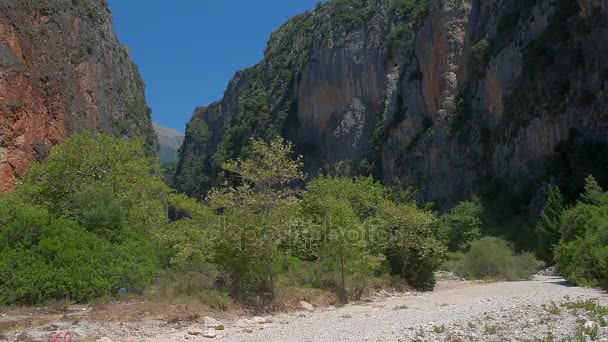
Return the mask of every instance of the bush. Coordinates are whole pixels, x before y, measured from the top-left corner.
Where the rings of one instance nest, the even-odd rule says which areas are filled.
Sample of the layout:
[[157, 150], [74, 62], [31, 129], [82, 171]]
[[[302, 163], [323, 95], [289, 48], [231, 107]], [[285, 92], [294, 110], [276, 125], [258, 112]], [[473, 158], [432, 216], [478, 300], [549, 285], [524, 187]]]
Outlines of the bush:
[[[585, 286], [604, 286], [608, 289], [608, 194], [604, 193], [600, 198], [594, 192], [602, 190], [586, 187], [590, 189], [582, 196], [583, 202], [578, 202], [576, 206], [566, 211], [562, 218], [561, 231], [562, 235], [560, 243], [555, 251], [555, 259], [556, 265], [567, 280], [575, 284]], [[588, 179], [589, 185], [592, 179]]]
[[471, 48], [472, 55], [475, 63], [480, 66], [483, 65], [484, 67], [487, 62], [487, 58], [489, 50], [490, 45], [487, 40], [483, 39], [484, 40], [481, 40], [477, 43]]
[[461, 202], [448, 213], [444, 214], [438, 222], [438, 235], [446, 242], [449, 252], [465, 251], [469, 248], [470, 242], [481, 237], [481, 232], [483, 208], [478, 199], [471, 201]]
[[119, 288], [124, 287], [131, 291], [140, 291], [153, 280], [156, 269], [154, 249], [150, 243], [134, 236], [127, 239], [125, 243], [114, 244], [80, 227], [76, 222], [63, 219], [55, 219], [41, 208], [15, 201], [16, 196], [2, 195], [0, 199], [2, 214], [0, 236], [0, 304], [30, 304], [43, 303], [53, 300], [69, 300], [77, 302], [85, 302], [103, 295], [117, 293]]
[[481, 279], [504, 280], [511, 281], [529, 279], [540, 269], [542, 263], [538, 262], [531, 253], [515, 254], [510, 244], [504, 240], [493, 237], [487, 237], [472, 242], [470, 249], [466, 254], [459, 253], [451, 254], [452, 258], [445, 263], [442, 268], [453, 272], [462, 277], [473, 279]]

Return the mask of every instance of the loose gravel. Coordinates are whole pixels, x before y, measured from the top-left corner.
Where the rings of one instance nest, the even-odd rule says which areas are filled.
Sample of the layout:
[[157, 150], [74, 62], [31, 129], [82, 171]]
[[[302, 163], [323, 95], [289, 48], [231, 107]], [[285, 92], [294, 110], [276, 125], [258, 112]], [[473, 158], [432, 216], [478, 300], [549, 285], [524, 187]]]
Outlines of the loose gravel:
[[389, 293], [381, 290], [371, 301], [352, 304], [338, 308], [312, 309], [305, 302], [301, 312], [279, 314], [272, 316], [243, 318], [232, 321], [205, 323], [210, 321], [209, 317], [185, 327], [168, 326], [165, 322], [147, 321], [130, 323], [86, 322], [76, 322], [65, 326], [37, 327], [5, 337], [9, 342], [26, 335], [32, 341], [46, 341], [50, 330], [70, 330], [74, 332], [74, 341], [135, 342], [170, 341], [282, 341], [320, 342], [329, 341], [536, 341], [560, 341], [569, 338], [577, 342], [581, 336], [586, 340], [608, 342], [608, 329], [605, 325], [608, 317], [600, 317], [583, 309], [568, 309], [564, 304], [591, 300], [603, 306], [608, 306], [608, 294], [602, 291], [569, 286], [562, 278], [551, 276], [538, 276], [531, 281], [491, 283], [487, 284], [462, 281], [442, 281], [434, 292], [420, 293]]

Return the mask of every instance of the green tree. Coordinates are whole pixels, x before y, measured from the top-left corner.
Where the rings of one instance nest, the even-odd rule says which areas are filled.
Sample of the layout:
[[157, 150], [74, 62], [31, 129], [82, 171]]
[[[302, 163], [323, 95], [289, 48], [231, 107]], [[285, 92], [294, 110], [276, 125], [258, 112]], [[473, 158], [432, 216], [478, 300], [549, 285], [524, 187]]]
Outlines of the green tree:
[[[273, 267], [280, 238], [272, 224], [281, 221], [273, 216], [278, 208], [284, 205], [288, 205], [295, 200], [294, 196], [296, 192], [293, 187], [293, 182], [304, 179], [301, 158], [292, 159], [293, 147], [291, 143], [285, 142], [278, 137], [268, 143], [258, 140], [251, 140], [251, 154], [247, 159], [224, 162], [223, 168], [238, 178], [242, 184], [235, 186], [226, 185], [222, 188], [211, 190], [208, 200], [213, 208], [223, 211], [225, 216], [231, 219], [230, 226], [238, 223], [238, 227], [248, 229], [248, 236], [255, 236], [256, 241], [250, 241], [247, 245], [247, 250], [253, 254], [249, 256], [255, 258], [262, 257], [265, 263], [267, 278], [272, 299], [276, 299], [275, 272]], [[258, 245], [262, 249], [252, 248]], [[227, 246], [229, 251], [234, 247]]]
[[563, 198], [558, 187], [549, 184], [549, 188], [547, 201], [541, 213], [540, 219], [535, 228], [535, 234], [537, 238], [537, 254], [539, 258], [548, 264], [553, 264], [554, 252], [555, 246], [559, 243], [561, 234], [560, 229], [563, 214], [565, 209], [563, 202]]
[[[340, 177], [334, 178], [321, 177], [312, 181], [308, 185], [302, 201], [302, 210], [304, 215], [318, 230], [316, 235], [319, 239], [313, 248], [321, 261], [331, 264], [337, 264], [340, 276], [340, 296], [343, 301], [348, 301], [348, 295], [346, 287], [346, 276], [350, 274], [359, 273], [364, 276], [379, 268], [383, 256], [373, 253], [369, 237], [369, 228], [374, 226], [364, 226], [363, 221], [373, 208], [369, 204], [375, 202], [374, 189], [377, 185], [370, 179], [359, 179], [355, 181]], [[381, 190], [375, 195], [381, 195], [383, 190], [380, 186], [377, 190]], [[365, 184], [369, 186], [360, 186]]]
[[381, 217], [385, 228], [389, 236], [389, 251], [398, 258], [401, 266], [400, 274], [409, 284], [415, 287], [428, 290], [433, 288], [435, 283], [434, 272], [439, 267], [444, 250], [443, 244], [434, 237], [433, 226], [437, 220], [436, 216], [430, 211], [418, 208], [414, 203], [400, 204], [386, 201], [381, 208]]
[[584, 203], [588, 204], [597, 205], [601, 204], [602, 199], [603, 195], [603, 190], [596, 180], [591, 174], [585, 180], [584, 191], [581, 195], [581, 199]]
[[119, 241], [123, 233], [126, 223], [126, 211], [122, 203], [115, 199], [112, 188], [106, 184], [99, 182], [95, 182], [86, 185], [78, 192], [74, 196], [74, 202], [72, 211], [69, 216], [79, 223], [83, 227], [101, 237], [113, 242]]
[[583, 200], [578, 202], [575, 206], [565, 211], [561, 223], [561, 240], [555, 250], [555, 263], [567, 280], [575, 284], [585, 286], [596, 286], [601, 285], [608, 289], [608, 193], [603, 193], [599, 195], [590, 178], [585, 192], [582, 196]]
[[448, 213], [443, 215], [438, 222], [438, 235], [445, 241], [450, 252], [464, 251], [468, 250], [471, 242], [481, 237], [481, 232], [483, 207], [478, 199], [471, 201], [461, 202]]
[[88, 132], [71, 135], [65, 142], [54, 147], [46, 163], [33, 165], [27, 173], [17, 191], [29, 197], [30, 201], [47, 209], [55, 216], [70, 218], [76, 207], [77, 195], [88, 186], [97, 182], [106, 184], [111, 189], [116, 200], [123, 205], [127, 213], [126, 220], [130, 228], [141, 232], [145, 232], [166, 224], [166, 197], [169, 189], [162, 181], [157, 160], [146, 155], [146, 150], [141, 140], [130, 142], [126, 140]]

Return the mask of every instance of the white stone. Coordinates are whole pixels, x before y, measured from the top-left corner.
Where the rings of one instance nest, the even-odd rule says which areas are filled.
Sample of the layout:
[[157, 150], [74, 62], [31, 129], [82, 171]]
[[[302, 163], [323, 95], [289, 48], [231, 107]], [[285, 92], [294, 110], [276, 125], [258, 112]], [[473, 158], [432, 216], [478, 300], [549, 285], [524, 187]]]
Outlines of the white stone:
[[313, 312], [315, 309], [313, 305], [305, 301], [300, 301], [300, 305], [306, 310], [310, 312]]
[[252, 318], [253, 322], [257, 323], [258, 324], [264, 324], [271, 323], [271, 322], [268, 318], [256, 316]]
[[202, 336], [206, 338], [215, 338], [217, 335], [216, 330], [214, 328], [210, 328], [205, 331]]
[[189, 327], [186, 331], [188, 335], [200, 335], [202, 334], [202, 330], [200, 328], [193, 326]]
[[596, 322], [592, 321], [587, 321], [586, 323], [585, 321], [584, 328], [587, 329], [591, 329], [596, 328], [594, 327], [598, 324]]
[[207, 316], [206, 315], [203, 319], [203, 323], [205, 327], [208, 327], [215, 328], [222, 325], [219, 321], [211, 317]]

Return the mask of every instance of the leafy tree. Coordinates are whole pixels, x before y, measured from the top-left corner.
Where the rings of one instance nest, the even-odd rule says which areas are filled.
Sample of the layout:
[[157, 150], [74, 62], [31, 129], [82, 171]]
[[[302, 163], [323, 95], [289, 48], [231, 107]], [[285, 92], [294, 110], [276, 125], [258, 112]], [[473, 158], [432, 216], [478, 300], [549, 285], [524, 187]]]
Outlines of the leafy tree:
[[608, 194], [604, 193], [600, 196], [596, 192], [597, 188], [593, 183], [592, 179], [588, 179], [585, 193], [582, 196], [584, 201], [579, 201], [575, 206], [565, 211], [561, 223], [561, 240], [555, 251], [555, 263], [567, 280], [577, 285], [590, 286], [596, 286], [600, 285], [608, 288]]
[[100, 182], [112, 189], [115, 199], [123, 205], [127, 212], [127, 223], [130, 228], [142, 232], [164, 225], [166, 221], [166, 195], [169, 188], [162, 182], [157, 161], [147, 156], [142, 140], [131, 142], [124, 139], [113, 138], [100, 134], [85, 132], [72, 135], [63, 143], [54, 147], [46, 163], [33, 165], [24, 177], [23, 183], [18, 187], [18, 191], [28, 196], [31, 202], [43, 206], [53, 215], [69, 218], [76, 207], [77, 194], [92, 183]]
[[[256, 241], [247, 242], [248, 256], [254, 259], [260, 257], [264, 260], [268, 282], [272, 298], [276, 299], [276, 289], [274, 277], [274, 261], [280, 239], [274, 230], [272, 223], [277, 221], [273, 216], [278, 208], [293, 201], [296, 192], [291, 186], [293, 182], [304, 179], [300, 157], [292, 160], [293, 146], [278, 137], [268, 143], [258, 140], [252, 140], [250, 158], [225, 162], [222, 168], [239, 178], [241, 184], [237, 186], [226, 185], [222, 188], [211, 190], [208, 200], [213, 208], [223, 211], [225, 216], [232, 220], [231, 225], [239, 223], [237, 226], [248, 230], [248, 236], [255, 236]], [[225, 246], [227, 251], [233, 253], [236, 246]]]
[[390, 236], [389, 247], [391, 254], [399, 258], [401, 268], [400, 274], [412, 286], [423, 289], [432, 289], [435, 283], [434, 274], [440, 264], [444, 249], [443, 245], [435, 238], [432, 227], [438, 219], [432, 212], [418, 208], [414, 203], [398, 204], [386, 201], [381, 208], [381, 216], [384, 227]]
[[322, 176], [310, 181], [307, 185], [307, 190], [314, 193], [316, 196], [335, 197], [348, 202], [360, 222], [377, 214], [378, 209], [385, 197], [387, 190], [379, 183], [374, 181], [372, 177], [358, 177], [353, 180], [346, 177], [330, 177]]
[[603, 190], [592, 175], [589, 175], [585, 180], [584, 191], [581, 195], [581, 199], [584, 203], [589, 204], [597, 205], [601, 204], [603, 195]]
[[535, 232], [537, 239], [537, 254], [539, 258], [549, 264], [553, 264], [554, 253], [554, 249], [560, 240], [560, 228], [562, 220], [562, 215], [565, 209], [563, 202], [563, 198], [558, 187], [550, 184], [547, 201], [541, 213], [540, 219], [536, 226]]
[[444, 214], [438, 222], [438, 232], [440, 237], [445, 241], [450, 252], [465, 251], [469, 248], [471, 241], [478, 239], [481, 237], [483, 207], [477, 198], [472, 201], [461, 202], [448, 213]]
[[168, 186], [173, 186], [175, 176], [177, 167], [177, 162], [175, 161], [171, 161], [173, 162], [168, 162], [161, 164], [161, 169], [163, 180]]
[[94, 182], [84, 186], [84, 188], [74, 195], [74, 202], [73, 209], [70, 216], [83, 227], [101, 237], [113, 242], [119, 241], [126, 223], [126, 211], [122, 203], [115, 199], [112, 188], [106, 184], [99, 182]]
[[[321, 177], [310, 182], [303, 197], [302, 204], [303, 213], [318, 230], [318, 239], [314, 248], [320, 260], [330, 264], [335, 263], [338, 268], [340, 276], [340, 296], [343, 301], [348, 301], [348, 296], [345, 279], [348, 274], [359, 273], [364, 274], [379, 267], [382, 256], [372, 253], [368, 232], [362, 222], [363, 214], [372, 208], [367, 206], [370, 193], [369, 188], [359, 186], [362, 184], [375, 185], [371, 179], [359, 179], [359, 185], [346, 178], [329, 178]], [[358, 210], [361, 217], [357, 215]]]

